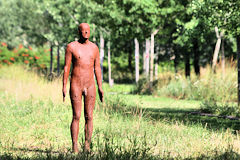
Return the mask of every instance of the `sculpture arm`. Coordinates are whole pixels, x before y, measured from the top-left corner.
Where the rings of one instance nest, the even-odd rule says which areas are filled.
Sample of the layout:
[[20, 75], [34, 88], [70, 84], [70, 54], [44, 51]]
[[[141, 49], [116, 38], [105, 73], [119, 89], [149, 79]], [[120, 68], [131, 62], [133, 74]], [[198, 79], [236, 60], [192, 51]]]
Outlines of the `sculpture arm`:
[[63, 91], [62, 89], [63, 95], [63, 101], [65, 100], [66, 90], [67, 81], [68, 79], [71, 65], [72, 57], [72, 52], [71, 52], [69, 44], [68, 44], [66, 48], [65, 55], [65, 63], [64, 67], [63, 82]]
[[103, 97], [102, 82], [102, 77], [101, 72], [100, 61], [99, 50], [97, 46], [96, 49], [96, 54], [94, 62], [94, 70], [97, 82], [98, 87], [98, 91], [99, 95], [101, 101], [103, 102]]

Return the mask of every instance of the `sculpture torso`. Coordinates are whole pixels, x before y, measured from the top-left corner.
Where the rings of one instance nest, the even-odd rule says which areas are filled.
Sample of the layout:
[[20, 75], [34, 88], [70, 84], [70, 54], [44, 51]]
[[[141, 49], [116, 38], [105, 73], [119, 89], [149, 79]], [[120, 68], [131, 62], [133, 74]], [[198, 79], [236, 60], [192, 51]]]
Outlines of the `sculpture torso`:
[[97, 46], [93, 43], [89, 41], [87, 44], [82, 44], [77, 41], [74, 41], [69, 44], [71, 48], [70, 47], [72, 54], [72, 66], [71, 81], [71, 85], [75, 84], [77, 85], [73, 87], [79, 87], [83, 89], [85, 88], [89, 88], [91, 85], [95, 85], [94, 78], [94, 61], [96, 57], [96, 54]]

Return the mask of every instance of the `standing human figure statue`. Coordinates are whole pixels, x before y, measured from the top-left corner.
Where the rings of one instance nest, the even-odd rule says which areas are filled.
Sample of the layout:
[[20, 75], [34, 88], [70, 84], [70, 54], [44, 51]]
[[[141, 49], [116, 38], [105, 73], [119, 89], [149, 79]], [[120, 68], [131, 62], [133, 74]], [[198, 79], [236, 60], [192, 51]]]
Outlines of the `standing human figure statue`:
[[78, 26], [79, 36], [79, 40], [69, 43], [66, 48], [65, 58], [65, 62], [63, 78], [63, 90], [62, 88], [63, 96], [63, 101], [65, 101], [67, 80], [68, 80], [71, 64], [72, 62], [72, 68], [70, 84], [70, 97], [72, 106], [73, 116], [70, 128], [71, 131], [72, 145], [73, 152], [78, 153], [78, 144], [79, 122], [81, 114], [82, 104], [82, 95], [84, 98], [84, 106], [85, 128], [85, 143], [84, 147], [85, 151], [90, 151], [90, 146], [93, 129], [93, 112], [95, 104], [96, 95], [96, 91], [94, 75], [95, 74], [98, 86], [98, 91], [101, 102], [103, 102], [103, 95], [102, 84], [101, 71], [100, 64], [99, 51], [98, 47], [93, 43], [89, 41], [90, 33], [90, 26], [86, 23], [82, 23]]

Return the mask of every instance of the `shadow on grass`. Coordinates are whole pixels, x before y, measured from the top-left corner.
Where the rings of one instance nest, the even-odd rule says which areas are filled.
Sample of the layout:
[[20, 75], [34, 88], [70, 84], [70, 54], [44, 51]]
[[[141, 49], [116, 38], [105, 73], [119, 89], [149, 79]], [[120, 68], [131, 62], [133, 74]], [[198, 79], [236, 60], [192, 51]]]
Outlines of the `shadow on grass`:
[[13, 151], [22, 152], [24, 153], [29, 152], [41, 154], [50, 154], [48, 153], [52, 154], [56, 154], [60, 152], [54, 151], [51, 149], [47, 149], [33, 148], [35, 149], [29, 148], [17, 148], [11, 147], [12, 152]]
[[182, 122], [185, 124], [194, 124], [199, 123], [206, 127], [210, 129], [218, 130], [221, 129], [225, 129], [230, 128], [236, 131], [240, 129], [240, 121], [238, 120], [233, 120], [215, 117], [203, 116], [198, 115], [194, 115], [190, 114], [192, 112], [197, 110], [191, 109], [188, 110], [184, 109], [179, 109], [163, 108], [159, 109], [155, 108], [147, 108], [143, 110], [145, 111], [146, 117], [148, 117], [154, 120], [158, 120], [173, 121], [177, 121]]
[[[120, 102], [113, 102], [113, 104], [109, 104], [108, 107], [112, 108], [113, 111], [118, 112], [124, 115], [128, 116], [135, 115], [139, 116], [141, 114], [145, 118], [150, 119], [155, 121], [159, 121], [170, 122], [170, 123], [178, 121], [186, 125], [189, 125], [200, 124], [204, 127], [215, 130], [221, 130], [221, 129], [225, 130], [229, 128], [234, 130], [234, 132], [237, 132], [240, 128], [240, 121], [238, 120], [233, 120], [215, 117], [204, 116], [189, 114], [192, 112], [197, 111], [199, 110], [193, 109], [185, 109], [163, 108], [142, 108], [142, 109], [135, 106], [129, 106]], [[111, 110], [109, 113], [113, 113]]]
[[[107, 147], [102, 149], [95, 152], [85, 153], [86, 152], [81, 152], [78, 154], [74, 154], [69, 151], [68, 152], [64, 152], [58, 151], [60, 152], [53, 151], [50, 149], [45, 150], [39, 149], [18, 148], [12, 148], [12, 152], [6, 152], [2, 154], [0, 154], [0, 160], [46, 160], [44, 159], [51, 160], [73, 160], [71, 159], [78, 160], [86, 160], [99, 159], [114, 160], [143, 159], [150, 159], [155, 160], [160, 159], [160, 157], [152, 155], [140, 149], [134, 150], [136, 149], [130, 150], [122, 149], [120, 152], [115, 150], [117, 150], [121, 149], [115, 146], [109, 146]], [[29, 153], [33, 156], [26, 156], [26, 153]], [[17, 155], [13, 153], [15, 152], [13, 151], [18, 151]]]
[[[171, 160], [175, 159], [184, 160], [199, 160], [203, 159], [214, 160], [236, 160], [240, 159], [240, 155], [232, 150], [230, 147], [229, 149], [223, 152], [220, 152], [216, 151], [210, 155], [208, 155], [208, 153], [197, 156], [185, 158], [179, 157], [181, 156], [177, 156], [171, 157], [171, 153], [167, 153], [164, 155], [159, 156], [155, 156], [136, 151], [134, 152], [122, 151], [117, 153], [113, 150], [107, 150], [109, 151], [104, 150], [97, 153], [91, 153], [87, 154], [85, 153], [81, 153], [76, 155], [69, 152], [66, 153], [62, 152], [53, 152], [49, 150], [45, 153], [46, 150], [42, 150], [39, 154], [39, 150], [28, 150], [31, 152], [36, 152], [30, 157], [25, 155], [26, 152], [24, 152], [20, 155], [15, 156], [14, 154], [10, 153], [6, 153], [0, 154], [0, 159], [3, 160], [46, 160], [44, 159], [51, 160], [72, 160], [70, 159], [81, 160], [99, 159], [110, 160], [135, 160], [140, 159], [157, 160], [166, 159]], [[22, 150], [26, 151], [29, 149], [25, 148], [23, 149], [19, 149]]]

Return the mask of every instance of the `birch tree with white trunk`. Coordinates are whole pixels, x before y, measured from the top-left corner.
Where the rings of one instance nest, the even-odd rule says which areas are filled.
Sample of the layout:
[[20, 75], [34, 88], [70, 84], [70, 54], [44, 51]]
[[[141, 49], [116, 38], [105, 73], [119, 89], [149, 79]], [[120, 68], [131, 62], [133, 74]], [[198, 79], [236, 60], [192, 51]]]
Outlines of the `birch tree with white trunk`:
[[146, 70], [145, 75], [148, 80], [149, 72], [149, 59], [150, 45], [150, 40], [148, 39], [146, 39], [146, 44], [145, 51], [146, 49], [145, 54], [145, 58], [144, 56], [145, 62], [145, 66]]
[[152, 87], [153, 77], [153, 73], [154, 59], [154, 36], [158, 33], [159, 29], [155, 30], [151, 35], [151, 55], [150, 70], [150, 83]]
[[142, 43], [143, 47], [143, 74], [146, 75], [146, 63], [145, 59], [146, 55], [146, 48], [145, 50], [146, 46], [146, 43], [144, 42]]
[[225, 59], [224, 46], [224, 36], [222, 39], [221, 53], [222, 53], [221, 57], [221, 61], [222, 73], [224, 77], [225, 75]]
[[219, 35], [219, 31], [217, 26], [216, 25], [215, 29], [217, 40], [214, 52], [212, 63], [212, 69], [215, 73], [215, 69], [216, 65], [219, 52], [221, 44], [221, 39], [224, 33], [223, 31], [223, 29]]
[[101, 69], [102, 79], [103, 81], [103, 67], [104, 53], [104, 38], [102, 34], [100, 34], [100, 63]]
[[159, 51], [159, 47], [158, 45], [156, 49], [155, 60], [156, 58], [155, 65], [155, 79], [159, 78], [158, 77], [158, 61], [157, 63], [159, 56], [158, 58]]
[[134, 39], [135, 47], [135, 76], [136, 74], [135, 80], [137, 84], [139, 80], [139, 43], [137, 39], [137, 38]]
[[111, 58], [110, 45], [110, 40], [108, 43], [108, 72], [109, 84], [112, 88], [113, 85], [113, 79], [111, 77]]

